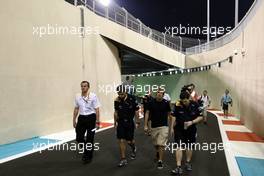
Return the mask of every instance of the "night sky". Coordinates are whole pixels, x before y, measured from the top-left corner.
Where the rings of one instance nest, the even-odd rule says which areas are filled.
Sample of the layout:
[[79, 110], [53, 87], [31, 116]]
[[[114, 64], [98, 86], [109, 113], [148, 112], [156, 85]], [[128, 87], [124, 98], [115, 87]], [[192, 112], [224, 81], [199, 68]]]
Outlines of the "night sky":
[[[178, 26], [181, 24], [185, 26], [197, 26], [202, 27], [207, 25], [207, 0], [142, 0], [115, 0], [120, 6], [125, 8], [130, 13], [135, 17], [140, 19], [144, 24], [152, 28], [162, 32], [166, 32], [165, 27], [169, 27]], [[211, 17], [210, 22], [212, 26], [234, 27], [235, 0], [211, 0], [210, 9], [211, 7]], [[254, 1], [255, 0], [239, 0], [240, 5], [239, 8], [239, 19], [241, 20], [244, 16]], [[184, 35], [185, 37], [200, 38], [206, 38], [206, 35]]]

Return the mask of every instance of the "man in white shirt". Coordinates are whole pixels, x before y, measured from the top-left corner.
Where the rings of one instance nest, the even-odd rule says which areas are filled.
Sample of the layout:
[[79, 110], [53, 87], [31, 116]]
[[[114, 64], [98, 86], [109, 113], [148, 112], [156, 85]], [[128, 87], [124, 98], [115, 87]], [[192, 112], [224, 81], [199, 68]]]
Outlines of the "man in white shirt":
[[203, 103], [202, 111], [204, 124], [207, 124], [207, 109], [210, 105], [211, 103], [210, 96], [209, 98], [207, 90], [204, 90], [202, 95], [201, 95], [200, 99]]
[[191, 84], [188, 86], [190, 91], [190, 96], [192, 100], [197, 102], [199, 97], [195, 90], [195, 85], [193, 84]]
[[[99, 117], [100, 115], [99, 110], [100, 104], [98, 99], [95, 93], [89, 92], [89, 90], [90, 86], [88, 81], [82, 81], [81, 84], [81, 91], [82, 91], [81, 95], [77, 95], [75, 99], [75, 106], [73, 114], [73, 127], [75, 128], [76, 134], [76, 140], [78, 143], [83, 145], [84, 149], [82, 160], [84, 164], [88, 163], [92, 161], [94, 146], [94, 140], [95, 130], [100, 127], [99, 126]], [[78, 115], [78, 122], [76, 122], [77, 117]], [[85, 132], [86, 134], [86, 141], [85, 138]]]
[[171, 99], [168, 93], [165, 92], [163, 98], [164, 99], [170, 103], [171, 101]]

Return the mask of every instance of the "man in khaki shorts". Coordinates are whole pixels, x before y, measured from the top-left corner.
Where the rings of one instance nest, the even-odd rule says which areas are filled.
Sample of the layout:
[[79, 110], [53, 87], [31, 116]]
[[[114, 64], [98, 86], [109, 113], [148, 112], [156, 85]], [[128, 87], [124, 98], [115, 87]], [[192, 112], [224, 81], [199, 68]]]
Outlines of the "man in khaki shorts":
[[153, 141], [154, 146], [156, 150], [156, 158], [158, 162], [157, 164], [157, 168], [159, 169], [163, 169], [163, 161], [164, 151], [165, 145], [168, 139], [168, 130], [169, 132], [168, 125], [168, 119], [170, 115], [171, 110], [169, 102], [167, 100], [163, 99], [164, 93], [164, 89], [158, 89], [156, 96], [156, 98], [148, 104], [147, 110], [145, 116], [145, 121], [144, 130], [148, 132], [148, 125], [147, 127], [148, 120], [150, 117], [151, 125], [151, 134]]

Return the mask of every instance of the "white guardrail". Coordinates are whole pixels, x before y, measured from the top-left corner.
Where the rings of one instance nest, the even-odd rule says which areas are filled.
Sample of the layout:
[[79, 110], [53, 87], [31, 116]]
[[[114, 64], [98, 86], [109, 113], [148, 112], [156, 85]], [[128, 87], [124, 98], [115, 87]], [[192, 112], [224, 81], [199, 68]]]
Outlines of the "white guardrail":
[[141, 34], [142, 35], [147, 37], [170, 48], [180, 52], [185, 53], [184, 43], [186, 40], [186, 44], [192, 42], [194, 46], [195, 45], [199, 43], [198, 39], [193, 39], [183, 38], [179, 36], [173, 36], [165, 34], [150, 28], [145, 25], [138, 19], [126, 11], [126, 9], [122, 8], [114, 2], [113, 1], [107, 6], [102, 5], [98, 0], [74, 0], [74, 4], [75, 6], [80, 5], [82, 5], [86, 7], [98, 15], [99, 15], [117, 23], [129, 29]]
[[[237, 26], [233, 30], [221, 37], [207, 43], [201, 42], [201, 40], [199, 39], [183, 38], [179, 36], [173, 36], [165, 34], [150, 28], [145, 25], [138, 19], [126, 11], [126, 9], [122, 8], [113, 1], [111, 2], [109, 6], [105, 6], [101, 4], [98, 0], [74, 0], [74, 6], [81, 5], [86, 7], [98, 15], [104, 17], [140, 34], [149, 38], [170, 48], [188, 55], [196, 54], [218, 48], [230, 42], [236, 38], [243, 30], [247, 24], [252, 18], [256, 12], [262, 0], [255, 0], [253, 4], [247, 13]], [[196, 46], [190, 47], [186, 47], [191, 44]]]
[[186, 48], [186, 55], [189, 55], [196, 54], [212, 50], [220, 47], [228, 43], [229, 43], [239, 36], [239, 34], [241, 34], [248, 23], [253, 17], [256, 13], [262, 2], [262, 0], [255, 0], [251, 7], [248, 11], [246, 15], [244, 17], [235, 28], [225, 35], [215, 40], [211, 41], [208, 43], [206, 43], [192, 47], [188, 48]]

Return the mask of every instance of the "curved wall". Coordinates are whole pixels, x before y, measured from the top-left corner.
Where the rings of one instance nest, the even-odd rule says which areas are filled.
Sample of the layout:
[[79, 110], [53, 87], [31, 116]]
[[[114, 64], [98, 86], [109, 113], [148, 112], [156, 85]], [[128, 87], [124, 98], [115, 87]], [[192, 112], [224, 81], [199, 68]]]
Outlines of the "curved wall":
[[[201, 94], [203, 90], [207, 89], [212, 100], [212, 107], [215, 108], [220, 109], [220, 101], [221, 97], [224, 93], [225, 89], [229, 89], [234, 101], [233, 107], [230, 110], [230, 112], [237, 115], [245, 125], [254, 132], [261, 136], [264, 136], [264, 130], [263, 126], [264, 122], [264, 75], [263, 73], [264, 63], [264, 4], [262, 1], [255, 15], [251, 19], [240, 35], [231, 42], [219, 48], [199, 54], [186, 56], [186, 68], [201, 66], [216, 63], [225, 59], [233, 55], [233, 63], [226, 62], [220, 67], [214, 66], [210, 71], [206, 71], [165, 76], [147, 77], [136, 77], [134, 83], [136, 85], [166, 85], [166, 89], [172, 98], [172, 102], [175, 102], [178, 98], [181, 87], [186, 84], [194, 83], [196, 86], [196, 91]], [[241, 51], [245, 51], [245, 56], [242, 55]], [[234, 55], [235, 49], [238, 54]]]
[[[215, 96], [214, 101], [219, 101], [218, 97], [224, 92], [225, 88], [229, 88], [234, 98], [234, 107], [232, 108], [232, 112], [238, 115], [243, 123], [250, 129], [260, 135], [264, 137], [264, 130], [263, 126], [264, 122], [264, 110], [263, 106], [264, 102], [264, 76], [263, 72], [264, 64], [264, 5], [263, 1], [255, 15], [237, 38], [231, 42], [219, 48], [203, 53], [195, 55], [186, 56], [186, 67], [191, 67], [209, 64], [222, 60], [232, 55], [234, 56], [232, 64], [228, 63], [224, 63], [221, 68], [213, 68], [212, 71], [208, 72], [209, 76], [205, 80], [200, 76], [194, 73], [190, 80], [190, 81], [197, 82], [197, 85], [201, 87], [206, 87]], [[234, 55], [236, 49], [239, 54]], [[243, 57], [242, 51], [246, 51]], [[201, 82], [196, 80], [204, 80]], [[219, 80], [216, 83], [215, 80]]]

